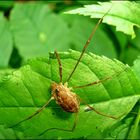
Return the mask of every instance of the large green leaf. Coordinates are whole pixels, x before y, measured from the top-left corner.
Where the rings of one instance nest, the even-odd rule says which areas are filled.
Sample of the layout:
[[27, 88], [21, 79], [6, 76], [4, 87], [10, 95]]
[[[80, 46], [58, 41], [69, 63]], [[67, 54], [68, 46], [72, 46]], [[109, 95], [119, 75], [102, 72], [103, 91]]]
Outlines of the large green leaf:
[[[106, 114], [118, 117], [122, 115], [122, 119], [127, 115], [136, 104], [140, 97], [140, 84], [130, 67], [125, 65], [120, 62], [116, 60], [111, 60], [105, 57], [100, 57], [91, 53], [89, 54], [85, 54], [82, 60], [78, 66], [74, 74], [68, 83], [70, 87], [75, 86], [86, 84], [101, 79], [114, 75], [110, 80], [105, 81], [101, 84], [99, 84], [88, 87], [77, 89], [73, 89], [73, 91], [89, 104], [94, 107], [99, 111]], [[53, 81], [59, 83], [59, 74], [58, 63], [53, 53], [51, 53], [49, 59], [44, 58], [40, 58], [29, 60], [28, 64], [15, 71], [11, 74], [6, 75], [1, 77], [0, 81], [0, 123], [8, 127], [13, 125], [20, 121], [31, 114], [35, 111], [41, 106], [49, 99], [51, 95], [51, 91], [50, 86]], [[104, 138], [104, 132], [121, 120], [114, 120], [97, 114], [93, 111], [87, 110], [87, 106], [81, 102], [80, 109], [78, 115], [79, 119], [78, 120], [76, 128], [73, 132], [68, 132], [56, 130], [49, 131], [39, 138], [88, 138], [88, 136], [92, 136], [92, 138]], [[60, 128], [70, 129], [73, 125], [74, 118], [74, 114], [64, 112], [53, 100], [40, 114], [30, 120], [24, 122], [17, 126], [12, 128], [18, 132], [22, 132], [27, 139], [32, 137], [37, 138], [40, 133], [49, 128], [55, 127]], [[66, 52], [60, 53], [59, 52], [63, 67], [63, 82], [65, 82], [73, 68], [80, 54], [79, 52], [73, 51]], [[121, 71], [123, 72], [118, 75], [117, 73]]]
[[68, 28], [63, 20], [58, 16], [50, 11], [49, 7], [47, 5], [39, 3], [35, 4], [37, 3], [29, 2], [31, 3], [18, 4], [20, 3], [15, 4], [14, 8], [13, 8], [10, 16], [11, 30], [14, 36], [15, 43], [21, 56], [25, 59], [26, 59], [37, 56], [47, 56], [49, 52], [55, 49], [60, 50], [67, 50], [68, 46], [68, 42], [69, 38], [67, 37], [68, 35]]
[[91, 5], [85, 5], [84, 8], [80, 8], [66, 12], [66, 13], [73, 14], [79, 14], [87, 16], [89, 16], [92, 18], [101, 18], [111, 7], [111, 9], [108, 14], [104, 17], [103, 22], [108, 24], [116, 26], [116, 30], [124, 32], [124, 33], [132, 36], [132, 38], [135, 38], [135, 33], [133, 27], [136, 26], [140, 28], [140, 22], [139, 18], [140, 12], [140, 3], [125, 1], [113, 1], [109, 2], [98, 2], [99, 5], [95, 4]]
[[8, 65], [8, 64], [12, 50], [12, 47], [13, 43], [11, 34], [9, 30], [9, 24], [5, 18], [4, 19], [3, 13], [0, 13], [0, 67], [7, 67]]

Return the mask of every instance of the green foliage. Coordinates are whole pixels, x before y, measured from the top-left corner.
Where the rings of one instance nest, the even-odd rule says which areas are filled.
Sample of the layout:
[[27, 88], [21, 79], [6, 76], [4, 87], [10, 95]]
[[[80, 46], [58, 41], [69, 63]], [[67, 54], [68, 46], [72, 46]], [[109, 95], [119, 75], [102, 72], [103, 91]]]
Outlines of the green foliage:
[[[3, 47], [5, 45], [1, 45], [0, 50], [2, 58], [0, 62], [0, 67], [6, 67], [10, 66], [14, 67], [18, 67], [24, 63], [28, 58], [39, 56], [48, 56], [48, 52], [53, 51], [55, 48], [59, 51], [67, 51], [69, 48], [80, 51], [89, 35], [92, 29], [97, 22], [88, 18], [81, 16], [75, 15], [61, 14], [68, 9], [72, 9], [72, 5], [75, 7], [74, 2], [71, 6], [67, 6], [60, 2], [57, 3], [61, 6], [56, 6], [54, 2], [50, 2], [47, 6], [46, 2], [42, 2], [34, 3], [36, 2], [20, 3], [15, 3], [12, 1], [10, 2], [0, 3], [1, 7], [3, 7], [5, 16], [2, 23], [7, 24], [5, 28], [6, 32], [1, 43], [2, 44], [8, 39], [6, 46], [7, 46], [8, 50]], [[140, 34], [139, 35], [139, 30], [136, 30], [137, 35], [135, 40], [128, 39], [122, 32], [122, 34], [111, 27], [106, 27], [105, 25], [101, 25], [97, 31], [87, 50], [88, 52], [92, 52], [99, 55], [104, 55], [110, 58], [116, 58], [133, 66], [133, 62], [139, 54], [139, 49], [140, 47], [138, 42]], [[132, 2], [123, 2], [118, 12], [118, 8], [116, 11], [116, 5], [120, 4], [116, 2], [108, 3], [100, 3], [100, 5], [96, 6], [94, 14], [95, 16], [99, 15], [100, 17], [109, 9], [107, 9], [112, 3], [111, 13], [112, 11], [115, 16], [106, 15], [103, 21], [109, 24], [110, 20], [116, 23], [116, 27], [119, 28], [118, 20], [120, 24], [125, 17], [125, 22], [128, 22], [127, 17], [131, 18], [126, 11], [126, 5], [129, 5], [130, 8], [136, 11], [139, 4]], [[131, 24], [131, 28], [128, 29], [129, 32], [138, 18], [136, 13], [134, 18], [133, 14], [133, 10], [129, 15], [133, 16]], [[123, 17], [118, 18], [114, 19], [119, 13], [120, 10], [123, 13]], [[127, 30], [127, 24], [121, 24], [121, 28]], [[102, 12], [102, 14], [97, 14], [97, 10]], [[8, 17], [8, 21], [4, 19]], [[10, 28], [11, 34], [9, 31], [9, 24]]]
[[6, 67], [8, 66], [8, 62], [12, 51], [12, 44], [13, 46], [12, 36], [9, 30], [9, 24], [5, 18], [4, 19], [3, 13], [0, 13], [0, 35], [1, 33], [0, 38], [0, 43], [1, 41], [0, 50], [0, 58], [1, 56], [0, 61], [0, 67]]
[[[82, 15], [89, 16], [92, 18], [100, 18], [110, 9], [111, 9], [107, 15], [107, 16], [104, 17], [103, 22], [108, 24], [116, 26], [116, 30], [119, 31], [121, 31], [127, 34], [132, 36], [132, 38], [135, 38], [135, 34], [133, 28], [133, 26], [136, 26], [140, 28], [140, 22], [139, 17], [140, 13], [139, 8], [140, 10], [140, 4], [138, 3], [126, 1], [121, 1], [123, 2], [117, 1], [114, 1], [110, 2], [104, 2], [106, 3], [97, 2], [101, 5], [87, 5], [83, 8], [79, 8], [65, 13], [74, 14], [78, 14]], [[123, 26], [124, 25], [126, 26]]]
[[[31, 3], [29, 4], [16, 4], [13, 10], [12, 11], [10, 19], [11, 26], [11, 30], [14, 36], [15, 44], [19, 51], [19, 52], [24, 59], [27, 59], [32, 57], [41, 56], [47, 56], [48, 52], [52, 51], [56, 48], [59, 50], [67, 50], [68, 42], [68, 37], [67, 39], [68, 33], [68, 28], [64, 22], [64, 21], [60, 19], [60, 18], [50, 11], [48, 7], [46, 5], [40, 4]], [[61, 31], [62, 32], [64, 33], [60, 35]], [[56, 27], [58, 28], [54, 28], [54, 27]], [[57, 22], [57, 26], [56, 25]]]
[[[135, 105], [139, 99], [140, 84], [131, 70], [131, 68], [115, 60], [113, 61], [105, 57], [101, 57], [94, 55], [90, 53], [89, 55], [86, 54], [80, 63], [72, 78], [69, 83], [69, 87], [81, 85], [93, 82], [110, 76], [121, 71], [123, 72], [120, 75], [111, 77], [111, 79], [99, 84], [92, 86], [79, 89], [73, 89], [73, 91], [89, 104], [94, 107], [101, 112], [105, 114], [112, 115], [117, 117], [122, 116], [123, 119], [132, 109]], [[1, 114], [0, 118], [0, 122], [8, 127], [13, 125], [20, 121], [35, 111], [41, 106], [49, 99], [51, 95], [50, 86], [53, 81], [59, 83], [59, 75], [58, 64], [57, 60], [52, 52], [49, 59], [43, 58], [34, 59], [29, 61], [28, 64], [15, 71], [11, 75], [7, 74], [1, 78], [0, 89], [0, 98], [1, 96], [0, 109]], [[90, 134], [96, 138], [100, 137], [103, 138], [107, 136], [103, 132], [110, 127], [111, 127], [121, 120], [114, 120], [110, 118], [104, 117], [97, 114], [93, 111], [85, 111], [87, 105], [81, 103], [80, 107], [79, 118], [76, 129], [73, 133], [68, 132], [64, 132], [56, 130], [49, 131], [40, 138], [71, 138], [88, 137]], [[64, 112], [60, 109], [56, 103], [52, 102], [48, 107], [43, 110], [40, 114], [30, 120], [26, 121], [22, 123], [18, 126], [13, 128], [16, 132], [21, 131], [25, 137], [36, 137], [42, 132], [46, 129], [54, 127], [61, 128], [71, 128], [73, 124], [74, 118], [74, 114]], [[79, 52], [72, 51], [65, 53], [60, 53], [60, 57], [62, 62], [63, 68], [63, 81], [66, 81], [74, 65], [80, 54]]]
[[[71, 1], [47, 2], [48, 1], [34, 2], [27, 2], [21, 3], [12, 1], [0, 2], [0, 34], [1, 32], [0, 41], [1, 41], [0, 48], [0, 110], [0, 139], [38, 139], [44, 138], [50, 139], [54, 138], [61, 139], [94, 139], [140, 139], [140, 135], [139, 131], [140, 127], [140, 105], [139, 101], [140, 97], [140, 75], [139, 71], [140, 63], [140, 47], [139, 43], [140, 33], [139, 26], [140, 28], [139, 17], [140, 7], [139, 3], [126, 1], [122, 2], [118, 2], [114, 1], [110, 2], [75, 1]], [[26, 118], [46, 103], [51, 96], [51, 85], [53, 81], [59, 83], [59, 69], [57, 60], [54, 54], [54, 50], [58, 50], [62, 62], [63, 72], [63, 83], [65, 83], [80, 55], [80, 53], [92, 30], [95, 26], [98, 20], [83, 16], [82, 15], [88, 15], [92, 18], [100, 18], [111, 8], [108, 14], [104, 17], [103, 22], [108, 24], [101, 24], [97, 30], [91, 42], [86, 51], [88, 52], [82, 59], [72, 77], [68, 83], [69, 87], [79, 86], [110, 77], [109, 79], [101, 83], [91, 86], [83, 88], [72, 88], [74, 92], [90, 105], [96, 108], [99, 112], [120, 118], [115, 120], [100, 115], [91, 110], [87, 109], [87, 106], [81, 102], [76, 129], [72, 132], [67, 132], [56, 130], [51, 130], [41, 136], [38, 135], [47, 129], [52, 127], [70, 129], [72, 128], [75, 116], [74, 114], [65, 112], [53, 101], [39, 114], [31, 119], [20, 124], [12, 128], [9, 127]], [[64, 14], [64, 12], [81, 6], [83, 4], [93, 4], [67, 12], [71, 14]], [[126, 35], [131, 35], [132, 39]], [[12, 69], [16, 67], [21, 67], [17, 69]], [[81, 15], [72, 15], [72, 13]], [[132, 67], [126, 64], [132, 65]]]

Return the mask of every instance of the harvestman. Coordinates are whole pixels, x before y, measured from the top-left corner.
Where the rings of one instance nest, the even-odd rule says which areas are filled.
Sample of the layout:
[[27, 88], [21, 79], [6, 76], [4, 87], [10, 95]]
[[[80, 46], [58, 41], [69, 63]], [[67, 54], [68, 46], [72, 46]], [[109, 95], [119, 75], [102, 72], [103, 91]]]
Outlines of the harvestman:
[[[105, 16], [108, 14], [111, 8], [110, 8], [97, 23], [95, 27], [89, 37], [87, 41], [86, 42], [85, 46], [84, 46], [80, 56], [74, 68], [68, 78], [64, 84], [62, 82], [62, 66], [60, 58], [58, 53], [55, 50], [54, 52], [58, 61], [59, 67], [59, 69], [60, 83], [55, 83], [55, 82], [51, 84], [52, 94], [51, 98], [39, 109], [31, 115], [23, 120], [12, 126], [10, 127], [14, 127], [25, 121], [30, 119], [41, 112], [52, 100], [55, 100], [56, 102], [64, 111], [74, 113], [76, 114], [75, 117], [74, 123], [72, 128], [70, 129], [52, 128], [46, 130], [42, 133], [39, 135], [41, 135], [50, 130], [52, 130], [54, 129], [66, 131], [73, 132], [76, 126], [77, 118], [78, 118], [78, 114], [80, 107], [80, 102], [82, 102], [87, 105], [90, 109], [96, 112], [97, 114], [114, 119], [118, 119], [115, 117], [111, 116], [104, 114], [103, 114], [99, 112], [89, 105], [76, 94], [73, 91], [72, 93], [72, 89], [68, 87], [68, 84], [67, 84], [70, 79], [75, 71], [78, 65], [81, 60], [83, 55], [91, 40], [95, 32]], [[80, 88], [94, 85], [102, 82], [112, 78], [113, 76], [113, 75], [104, 79], [99, 80], [85, 85], [79, 86], [74, 86], [71, 88]], [[118, 74], [120, 74], [119, 72]]]

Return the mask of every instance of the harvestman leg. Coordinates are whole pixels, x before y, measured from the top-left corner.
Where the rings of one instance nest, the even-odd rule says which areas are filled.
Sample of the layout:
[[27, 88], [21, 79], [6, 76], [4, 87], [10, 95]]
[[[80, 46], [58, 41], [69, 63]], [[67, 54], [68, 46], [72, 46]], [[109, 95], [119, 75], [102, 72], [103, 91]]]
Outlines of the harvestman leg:
[[26, 118], [25, 119], [10, 127], [11, 128], [16, 126], [23, 122], [28, 120], [32, 118], [38, 114], [51, 102], [54, 98], [52, 96], [44, 105], [31, 115]]
[[[26, 118], [25, 119], [10, 127], [11, 128], [16, 126], [23, 122], [28, 120], [32, 118], [38, 114], [54, 99], [54, 97], [51, 97], [44, 105], [31, 115]], [[60, 82], [62, 82], [62, 67], [60, 59], [58, 54], [55, 50], [54, 54], [55, 53], [57, 60], [58, 58], [59, 68], [60, 78]]]
[[59, 66], [59, 70], [60, 82], [62, 82], [62, 65], [58, 52], [55, 50], [54, 52], [58, 61]]
[[84, 46], [80, 56], [75, 66], [74, 67], [74, 68], [66, 81], [67, 83], [69, 81], [76, 69], [83, 56], [83, 55], [85, 52], [88, 46], [91, 41], [91, 40], [94, 35], [94, 34], [96, 31], [98, 27], [101, 23], [104, 17], [108, 14], [112, 7], [110, 7], [110, 9], [104, 14], [102, 18], [100, 18], [96, 25], [93, 29], [89, 37]]
[[114, 74], [110, 76], [97, 81], [94, 81], [94, 82], [83, 85], [79, 86], [74, 86], [71, 88], [83, 88], [89, 86], [90, 86], [104, 82], [104, 81], [112, 79], [114, 76], [118, 76], [127, 69], [127, 67], [122, 71], [117, 72], [117, 74]]
[[72, 128], [71, 129], [67, 129], [55, 128], [50, 128], [46, 130], [40, 134], [38, 135], [40, 136], [47, 132], [47, 131], [54, 130], [58, 130], [70, 132], [73, 132], [76, 126], [77, 121], [78, 117], [78, 112], [76, 112], [75, 115], [74, 123]]
[[[109, 77], [107, 77], [105, 78], [91, 83], [80, 86], [74, 86], [71, 88], [83, 88], [89, 86], [90, 86], [101, 83], [107, 80], [109, 80], [113, 78], [113, 76], [118, 76], [119, 75], [124, 71], [120, 71], [120, 72], [117, 73], [119, 74], [115, 74]], [[92, 110], [96, 112], [97, 114], [107, 117], [114, 119], [117, 119], [121, 117], [120, 115], [120, 117], [116, 117], [104, 114], [101, 113], [94, 108], [89, 105], [83, 100], [78, 96], [79, 100], [85, 104]]]
[[92, 110], [98, 114], [109, 118], [116, 119], [120, 118], [121, 117], [116, 117], [108, 115], [101, 113], [94, 108], [89, 105], [83, 100], [78, 96], [78, 97], [80, 100], [82, 102], [86, 105]]

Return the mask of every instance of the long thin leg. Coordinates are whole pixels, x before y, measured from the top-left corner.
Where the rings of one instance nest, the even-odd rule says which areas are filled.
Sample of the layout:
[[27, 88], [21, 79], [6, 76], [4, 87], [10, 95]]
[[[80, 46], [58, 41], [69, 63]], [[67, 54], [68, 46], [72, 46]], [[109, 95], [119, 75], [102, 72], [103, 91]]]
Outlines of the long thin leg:
[[72, 76], [78, 65], [81, 60], [82, 57], [86, 50], [86, 49], [91, 41], [92, 38], [98, 27], [101, 23], [104, 17], [108, 14], [111, 9], [111, 7], [103, 16], [101, 19], [100, 18], [95, 27], [96, 28], [93, 28], [92, 32], [89, 37], [84, 46], [80, 56], [79, 59], [78, 59], [76, 64], [73, 70], [69, 76], [66, 82], [68, 82]]
[[112, 79], [114, 76], [118, 76], [125, 71], [126, 68], [127, 70], [127, 66], [123, 71], [121, 71], [116, 74], [114, 74], [109, 77], [107, 77], [103, 79], [90, 83], [84, 85], [78, 86], [74, 86], [71, 88], [83, 88], [89, 86], [90, 86], [104, 82], [104, 81]]
[[78, 96], [79, 100], [89, 107], [89, 108], [98, 114], [106, 117], [114, 119], [118, 119], [120, 117], [116, 117], [108, 115], [101, 113], [94, 108], [89, 105], [82, 99]]
[[52, 96], [43, 106], [31, 115], [29, 116], [23, 120], [14, 125], [9, 127], [10, 128], [12, 128], [18, 125], [23, 122], [28, 120], [32, 118], [38, 114], [51, 102], [54, 98]]
[[58, 61], [59, 66], [59, 70], [60, 82], [62, 82], [62, 66], [61, 61], [59, 55], [56, 50], [54, 52]]
[[47, 132], [51, 130], [56, 130], [54, 129], [62, 131], [73, 132], [76, 127], [77, 122], [78, 118], [78, 112], [76, 112], [75, 115], [74, 123], [72, 128], [70, 129], [65, 129], [61, 128], [63, 129], [59, 128], [50, 128], [46, 130], [40, 134], [38, 135], [40, 136]]
[[90, 86], [101, 83], [107, 80], [111, 79], [111, 77], [107, 77], [107, 78], [100, 80], [87, 84], [79, 86], [74, 86], [71, 88], [83, 88], [89, 86]]

